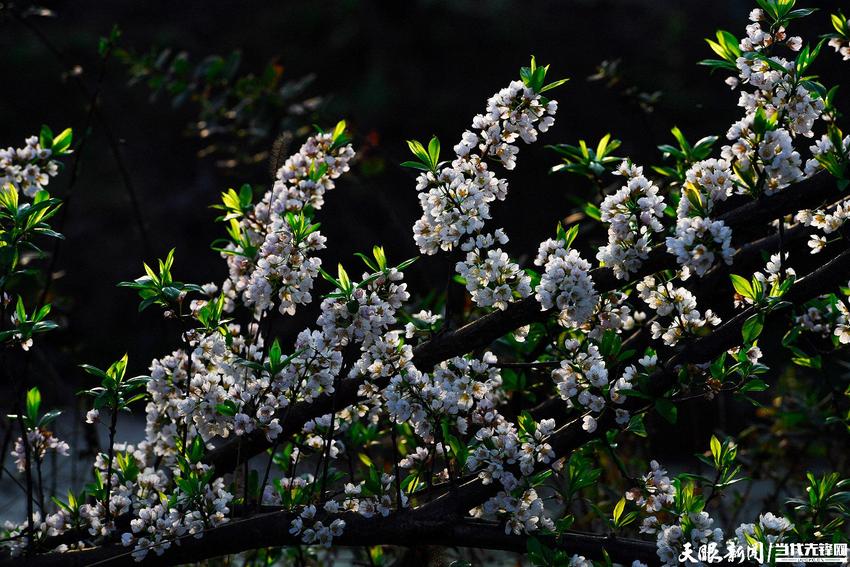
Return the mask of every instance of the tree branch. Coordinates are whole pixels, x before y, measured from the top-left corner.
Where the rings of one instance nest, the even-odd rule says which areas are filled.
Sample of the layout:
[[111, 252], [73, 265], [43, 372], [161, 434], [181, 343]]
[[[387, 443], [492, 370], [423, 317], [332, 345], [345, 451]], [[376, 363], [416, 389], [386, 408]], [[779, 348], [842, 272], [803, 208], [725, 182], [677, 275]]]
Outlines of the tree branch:
[[[189, 535], [177, 541], [160, 557], [151, 551], [143, 562], [137, 563], [131, 557], [132, 548], [112, 545], [87, 550], [48, 554], [33, 558], [11, 560], [2, 564], [11, 566], [48, 567], [116, 566], [120, 565], [165, 566], [191, 563], [259, 548], [297, 545], [301, 543], [300, 538], [289, 533], [290, 522], [297, 516], [291, 512], [277, 511], [261, 513], [207, 530], [200, 540]], [[333, 539], [334, 546], [364, 546], [385, 545], [412, 547], [425, 545], [478, 548], [526, 553], [527, 536], [505, 534], [503, 526], [497, 523], [414, 511], [400, 511], [385, 517], [366, 518], [355, 513], [316, 516], [327, 526], [335, 518], [343, 518], [346, 524], [342, 535]], [[650, 564], [658, 564], [654, 542], [574, 532], [556, 538], [543, 536], [538, 539], [551, 547], [557, 547], [572, 555], [576, 553], [593, 558], [602, 558], [603, 549], [616, 561], [628, 563], [638, 559]]]

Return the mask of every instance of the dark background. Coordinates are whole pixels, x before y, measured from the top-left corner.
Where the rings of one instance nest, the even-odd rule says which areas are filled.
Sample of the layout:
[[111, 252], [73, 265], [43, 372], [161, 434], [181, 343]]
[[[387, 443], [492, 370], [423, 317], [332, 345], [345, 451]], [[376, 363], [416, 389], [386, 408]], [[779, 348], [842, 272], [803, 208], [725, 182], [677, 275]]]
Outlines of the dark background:
[[[731, 0], [680, 2], [665, 0], [604, 1], [600, 0], [489, 2], [426, 0], [398, 2], [337, 1], [195, 2], [77, 0], [45, 3], [57, 16], [33, 20], [69, 62], [81, 65], [85, 82], [94, 85], [97, 66], [97, 41], [117, 23], [123, 31], [122, 44], [142, 52], [155, 45], [185, 50], [194, 58], [242, 50], [244, 71], [259, 70], [273, 57], [278, 59], [291, 79], [314, 73], [318, 76], [308, 93], [326, 97], [320, 122], [327, 127], [346, 117], [354, 134], [356, 150], [368, 144], [369, 168], [356, 167], [338, 183], [318, 216], [330, 247], [322, 256], [327, 267], [341, 259], [355, 267], [354, 253], [384, 243], [391, 259], [400, 261], [416, 254], [410, 228], [420, 213], [412, 173], [396, 165], [408, 157], [404, 139], [439, 135], [447, 152], [494, 92], [516, 77], [531, 54], [551, 66], [552, 78], [571, 77], [571, 81], [553, 94], [560, 104], [555, 127], [535, 145], [521, 148], [518, 168], [510, 174], [509, 203], [497, 205], [494, 226], [505, 226], [511, 236], [510, 253], [525, 259], [571, 209], [567, 195], [588, 189], [581, 179], [546, 173], [557, 159], [544, 145], [586, 139], [593, 144], [608, 131], [625, 143], [619, 152], [645, 164], [661, 162], [655, 145], [670, 142], [669, 128], [678, 124], [691, 140], [724, 132], [738, 116], [737, 95], [696, 61], [713, 55], [703, 40], [721, 27], [741, 36], [753, 3]], [[183, 134], [194, 116], [191, 104], [175, 109], [164, 99], [151, 104], [147, 87], [127, 85], [127, 69], [115, 60], [107, 68], [101, 96], [101, 110], [120, 140], [151, 242], [151, 256], [146, 258], [119, 172], [96, 125], [80, 162], [80, 171], [64, 229], [67, 239], [59, 251], [57, 281], [50, 294], [63, 328], [40, 342], [37, 384], [62, 396], [78, 388], [85, 376], [76, 366], [84, 362], [103, 367], [129, 350], [132, 373], [143, 373], [152, 359], [177, 347], [177, 335], [152, 309], [139, 315], [135, 295], [115, 284], [142, 275], [141, 265], [177, 247], [175, 277], [190, 282], [223, 281], [227, 267], [209, 244], [224, 233], [210, 206], [226, 188], [247, 183], [267, 187], [270, 182], [267, 165], [222, 171], [211, 159], [198, 159], [199, 142]], [[78, 130], [85, 121], [86, 104], [44, 45], [19, 22], [4, 18], [0, 38], [2, 145], [19, 145], [44, 122], [57, 131], [69, 125]], [[409, 272], [410, 289], [416, 295], [444, 284], [448, 267], [445, 258], [423, 258]], [[822, 10], [793, 30], [810, 40], [827, 30], [830, 3], [821, 2]], [[622, 82], [609, 88], [604, 81], [587, 81], [601, 61], [621, 59]], [[292, 336], [315, 318], [315, 306], [276, 330], [283, 337]], [[835, 83], [837, 56], [824, 51], [825, 83]], [[636, 93], [662, 93], [651, 113], [639, 106]], [[59, 197], [67, 193], [68, 173], [53, 180], [49, 189]]]

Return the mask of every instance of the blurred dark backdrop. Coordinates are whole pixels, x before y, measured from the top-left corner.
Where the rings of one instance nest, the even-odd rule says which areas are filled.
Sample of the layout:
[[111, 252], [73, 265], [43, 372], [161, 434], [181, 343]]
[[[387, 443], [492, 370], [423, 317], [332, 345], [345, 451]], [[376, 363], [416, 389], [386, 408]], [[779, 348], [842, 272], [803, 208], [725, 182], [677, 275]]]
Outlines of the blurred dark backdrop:
[[[354, 266], [353, 253], [384, 243], [391, 259], [401, 260], [417, 254], [409, 229], [419, 213], [412, 173], [396, 165], [408, 157], [404, 139], [438, 135], [448, 150], [491, 94], [514, 79], [531, 54], [551, 66], [552, 78], [573, 78], [554, 95], [560, 102], [556, 125], [537, 145], [522, 148], [517, 169], [510, 174], [510, 203], [496, 206], [496, 222], [509, 229], [511, 253], [527, 257], [571, 209], [566, 196], [582, 183], [578, 178], [546, 174], [556, 160], [543, 144], [597, 140], [608, 131], [625, 142], [619, 153], [642, 163], [660, 163], [656, 145], [670, 141], [669, 129], [676, 124], [693, 140], [709, 134], [722, 135], [739, 114], [734, 93], [696, 61], [712, 56], [703, 39], [722, 27], [740, 36], [753, 3], [739, 0], [692, 2], [667, 0], [473, 1], [454, 0], [364, 1], [162, 1], [76, 0], [44, 3], [57, 17], [36, 19], [36, 24], [69, 61], [83, 67], [83, 79], [93, 85], [97, 67], [97, 41], [116, 23], [123, 31], [122, 44], [143, 52], [153, 45], [187, 51], [195, 61], [208, 54], [242, 50], [244, 71], [258, 70], [276, 56], [289, 77], [317, 74], [309, 93], [326, 97], [320, 120], [327, 127], [346, 117], [359, 147], [367, 146], [368, 167], [356, 167], [329, 196], [319, 218], [331, 248], [322, 255], [327, 267], [341, 259]], [[129, 350], [133, 372], [142, 373], [151, 359], [175, 348], [176, 338], [151, 310], [138, 315], [135, 295], [115, 284], [141, 275], [141, 264], [177, 247], [176, 277], [191, 282], [222, 281], [226, 266], [209, 244], [224, 233], [210, 207], [222, 190], [245, 183], [268, 187], [270, 179], [266, 164], [226, 171], [197, 156], [198, 141], [184, 136], [185, 125], [195, 117], [190, 106], [175, 109], [164, 99], [152, 104], [145, 86], [127, 86], [127, 69], [116, 61], [108, 66], [101, 99], [102, 111], [122, 143], [122, 152], [139, 197], [154, 256], [146, 258], [119, 173], [97, 125], [83, 157], [57, 265], [60, 277], [52, 289], [64, 328], [45, 339], [42, 351], [49, 364], [35, 380], [46, 391], [74, 391], [85, 377], [76, 365], [84, 362], [102, 366]], [[83, 126], [86, 104], [43, 44], [20, 23], [5, 19], [0, 34], [2, 145], [17, 145], [44, 122], [56, 129]], [[445, 258], [424, 258], [410, 270], [411, 291], [417, 294], [444, 283], [448, 267]], [[818, 2], [823, 10], [798, 27], [810, 40], [827, 30], [829, 2]], [[603, 60], [619, 60], [620, 82], [587, 81]], [[293, 334], [315, 317], [315, 311], [302, 310], [299, 319], [277, 330], [282, 337]], [[52, 182], [51, 191], [63, 197], [69, 180], [66, 173]], [[652, 112], [638, 101], [652, 98]]]

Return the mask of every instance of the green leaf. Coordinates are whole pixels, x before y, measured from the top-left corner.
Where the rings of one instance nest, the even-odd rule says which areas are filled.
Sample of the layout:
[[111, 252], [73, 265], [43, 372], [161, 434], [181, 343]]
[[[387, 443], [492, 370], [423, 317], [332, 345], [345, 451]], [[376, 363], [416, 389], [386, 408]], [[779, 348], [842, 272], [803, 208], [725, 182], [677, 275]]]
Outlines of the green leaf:
[[336, 125], [332, 134], [332, 142], [336, 142], [340, 137], [344, 135], [346, 127], [346, 123], [345, 120], [340, 120]]
[[601, 211], [599, 207], [591, 203], [587, 203], [584, 208], [584, 213], [589, 217], [597, 221], [601, 221]]
[[415, 140], [408, 140], [407, 143], [410, 150], [421, 162], [427, 166], [430, 165], [430, 161], [428, 153], [425, 149], [421, 143]]
[[720, 459], [721, 451], [722, 447], [720, 442], [716, 436], [712, 435], [710, 442], [711, 453], [714, 459], [715, 463], [718, 467], [720, 463]]
[[667, 421], [672, 424], [675, 424], [677, 420], [677, 408], [673, 402], [665, 398], [660, 398], [656, 400], [654, 407], [657, 413], [663, 417]]
[[752, 316], [745, 321], [742, 328], [742, 336], [744, 343], [749, 344], [753, 342], [762, 332], [764, 324], [764, 316], [761, 312]]
[[740, 295], [746, 298], [755, 299], [755, 295], [749, 281], [739, 275], [732, 274], [730, 277], [735, 291]]
[[613, 515], [614, 525], [617, 526], [620, 518], [625, 508], [626, 501], [625, 497], [622, 497], [615, 506], [613, 510]]
[[52, 140], [52, 151], [57, 155], [64, 155], [70, 148], [73, 138], [73, 132], [71, 128], [67, 128]]
[[579, 232], [579, 225], [574, 225], [567, 229], [564, 234], [563, 239], [565, 244], [565, 248], [569, 249], [577, 236]]
[[440, 143], [437, 137], [435, 136], [431, 138], [428, 147], [428, 154], [432, 170], [436, 170], [437, 166], [439, 162], [440, 150]]
[[422, 170], [423, 171], [431, 171], [430, 167], [420, 162], [412, 161], [406, 161], [399, 164], [403, 167]]
[[750, 392], [759, 392], [764, 391], [768, 389], [768, 385], [764, 381], [760, 379], [752, 379], [742, 386], [739, 391], [743, 393]]
[[548, 91], [561, 86], [566, 83], [571, 79], [568, 78], [558, 80], [554, 81], [546, 85], [540, 89], [540, 93]]
[[38, 420], [38, 414], [41, 403], [41, 395], [38, 387], [34, 387], [29, 389], [26, 396], [26, 404], [27, 416], [34, 426]]
[[340, 262], [338, 265], [338, 276], [340, 287], [342, 291], [346, 292], [351, 289], [351, 282], [347, 273]]
[[42, 148], [47, 149], [52, 149], [54, 137], [51, 129], [46, 125], [42, 125], [40, 132], [39, 139], [39, 144]]

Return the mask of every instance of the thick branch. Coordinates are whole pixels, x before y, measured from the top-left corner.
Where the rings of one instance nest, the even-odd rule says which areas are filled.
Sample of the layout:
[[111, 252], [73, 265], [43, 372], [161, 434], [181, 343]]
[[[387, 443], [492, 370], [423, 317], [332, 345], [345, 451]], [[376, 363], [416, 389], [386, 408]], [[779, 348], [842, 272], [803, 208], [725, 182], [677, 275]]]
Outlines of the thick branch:
[[[292, 513], [280, 511], [259, 514], [243, 519], [236, 519], [229, 523], [207, 531], [201, 539], [186, 537], [158, 557], [152, 551], [141, 564], [134, 562], [130, 554], [131, 548], [115, 545], [61, 554], [53, 553], [32, 558], [14, 560], [3, 563], [11, 566], [46, 567], [64, 567], [136, 565], [176, 565], [268, 547], [299, 545], [300, 538], [289, 533], [290, 522], [295, 517]], [[506, 535], [503, 526], [492, 522], [426, 514], [416, 511], [401, 511], [388, 516], [368, 519], [353, 513], [341, 515], [346, 524], [343, 534], [333, 540], [334, 546], [361, 546], [389, 545], [407, 547], [428, 546], [481, 548], [525, 553], [527, 536]], [[539, 538], [550, 546], [556, 546], [571, 554], [577, 553], [592, 558], [602, 558], [602, 550], [606, 550], [613, 560], [630, 564], [635, 558], [651, 564], [658, 564], [654, 542], [620, 538], [584, 533], [567, 533], [557, 539], [543, 537]], [[326, 526], [333, 518], [321, 518]]]

